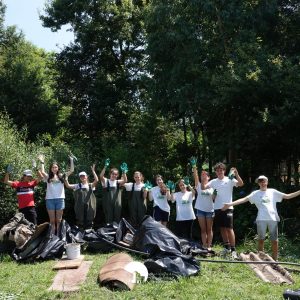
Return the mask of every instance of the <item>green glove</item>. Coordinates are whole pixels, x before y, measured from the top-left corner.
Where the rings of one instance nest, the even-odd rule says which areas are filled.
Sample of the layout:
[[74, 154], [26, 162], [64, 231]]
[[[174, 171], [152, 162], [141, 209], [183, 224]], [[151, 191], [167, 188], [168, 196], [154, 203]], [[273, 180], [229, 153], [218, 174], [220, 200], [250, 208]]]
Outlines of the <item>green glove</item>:
[[186, 176], [185, 178], [184, 176], [184, 181], [185, 185], [188, 185], [186, 186], [190, 185], [190, 180], [188, 176]]
[[174, 182], [169, 180], [166, 185], [167, 185], [167, 186], [171, 192], [174, 192], [175, 190], [175, 186]]
[[128, 167], [126, 163], [124, 162], [123, 162], [120, 167], [120, 168], [123, 174], [124, 172], [126, 174], [128, 171]]
[[8, 166], [7, 164], [6, 171], [7, 173], [11, 174], [13, 171], [13, 166], [9, 164]]
[[190, 161], [192, 168], [196, 168], [197, 164], [197, 158], [196, 157], [192, 157], [191, 156]]
[[108, 168], [110, 164], [110, 160], [108, 157], [105, 161], [105, 168]]
[[213, 194], [213, 195], [217, 196], [217, 189], [214, 189]]
[[230, 169], [230, 171], [228, 175], [228, 177], [231, 181], [233, 179], [235, 175], [234, 174], [234, 169]]
[[144, 186], [145, 190], [149, 191], [153, 186], [152, 185], [149, 181], [146, 181], [144, 184]]

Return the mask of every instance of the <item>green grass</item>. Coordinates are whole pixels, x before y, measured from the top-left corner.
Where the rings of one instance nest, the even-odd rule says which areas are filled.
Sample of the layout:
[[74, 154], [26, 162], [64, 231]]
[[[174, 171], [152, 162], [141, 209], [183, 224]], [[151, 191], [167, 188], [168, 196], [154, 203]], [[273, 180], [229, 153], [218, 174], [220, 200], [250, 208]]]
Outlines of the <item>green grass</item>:
[[[57, 271], [51, 270], [56, 261], [49, 261], [30, 264], [18, 264], [9, 257], [5, 255], [0, 258], [0, 299], [79, 299], [89, 299], [93, 300], [98, 299], [143, 299], [224, 299], [228, 300], [232, 299], [282, 299], [282, 293], [286, 288], [296, 289], [300, 288], [300, 275], [295, 273], [291, 273], [296, 283], [292, 285], [278, 285], [262, 282], [247, 265], [201, 262], [201, 271], [198, 276], [169, 281], [149, 281], [143, 284], [137, 285], [133, 291], [111, 291], [106, 288], [99, 286], [97, 280], [99, 271], [105, 260], [113, 254], [92, 254], [84, 253], [85, 259], [93, 261], [86, 281], [82, 286], [79, 292], [65, 293], [60, 292], [46, 291], [50, 287]], [[299, 243], [294, 241], [289, 241], [283, 237], [280, 237], [280, 261], [290, 261], [299, 262], [300, 248]], [[247, 240], [238, 247], [238, 251], [256, 250], [255, 241], [251, 240]], [[266, 244], [266, 250], [270, 249], [268, 241]], [[220, 251], [220, 245], [215, 248]]]

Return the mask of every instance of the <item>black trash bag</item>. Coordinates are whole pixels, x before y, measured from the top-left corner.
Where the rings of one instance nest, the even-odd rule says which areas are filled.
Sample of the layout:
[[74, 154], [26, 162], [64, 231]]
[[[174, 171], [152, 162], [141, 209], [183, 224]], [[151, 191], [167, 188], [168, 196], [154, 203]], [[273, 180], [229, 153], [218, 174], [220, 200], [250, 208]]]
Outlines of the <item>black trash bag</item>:
[[118, 244], [120, 241], [124, 241], [131, 245], [133, 238], [136, 232], [136, 230], [126, 219], [122, 218], [117, 229], [115, 237], [115, 240]]
[[61, 240], [56, 236], [51, 233], [51, 226], [49, 223], [45, 223], [37, 226], [35, 233], [22, 249], [15, 248], [12, 253], [12, 258], [19, 262], [29, 262], [39, 260], [43, 260], [57, 258], [61, 258], [64, 251], [65, 242]]
[[84, 244], [85, 242], [83, 238], [83, 232], [81, 232], [78, 226], [71, 226], [64, 220], [62, 220], [59, 230], [57, 234], [58, 237], [67, 244], [68, 243], [75, 243]]
[[296, 290], [292, 290], [288, 289], [284, 291], [283, 295], [284, 299], [293, 300], [300, 300], [300, 289]]
[[188, 247], [188, 240], [183, 240], [178, 237], [167, 228], [160, 223], [155, 221], [151, 216], [145, 216], [141, 224], [140, 228], [136, 231], [134, 236], [132, 245], [134, 249], [144, 252], [149, 253], [151, 256], [158, 252], [164, 252], [172, 254], [177, 254], [179, 255], [184, 254], [188, 254], [190, 250], [190, 247]]
[[165, 277], [166, 275], [171, 276], [175, 278], [182, 276], [188, 277], [189, 276], [196, 275], [199, 273], [200, 269], [199, 263], [193, 258], [189, 256], [164, 255], [163, 255], [161, 257], [155, 256], [154, 258], [148, 259], [143, 263], [147, 268], [149, 273], [159, 276]]
[[188, 241], [180, 239], [164, 226], [149, 216], [145, 216], [140, 227], [136, 232], [133, 238], [133, 248], [142, 252], [150, 253], [150, 258], [144, 262], [149, 272], [155, 274], [169, 274], [175, 277], [182, 276], [190, 276], [198, 274], [200, 270], [200, 264], [190, 255], [185, 254], [189, 253], [191, 247], [188, 247]]
[[84, 232], [83, 239], [87, 242], [87, 246], [86, 250], [92, 252], [106, 253], [111, 252], [114, 247], [115, 246], [110, 243], [114, 242], [115, 235], [116, 231], [116, 229], [112, 227], [110, 228], [105, 227], [107, 228], [101, 228], [96, 231], [92, 230], [87, 230]]

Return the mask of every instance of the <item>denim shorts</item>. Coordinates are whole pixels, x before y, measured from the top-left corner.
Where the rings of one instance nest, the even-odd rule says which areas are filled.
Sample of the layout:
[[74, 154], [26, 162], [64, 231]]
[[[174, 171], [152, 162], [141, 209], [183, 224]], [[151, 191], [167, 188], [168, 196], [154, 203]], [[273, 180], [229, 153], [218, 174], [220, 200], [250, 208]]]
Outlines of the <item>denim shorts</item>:
[[65, 207], [65, 203], [64, 198], [57, 198], [53, 199], [46, 199], [46, 208], [49, 210], [63, 210]]
[[196, 215], [197, 217], [210, 218], [214, 218], [215, 214], [214, 212], [207, 212], [197, 209], [196, 210]]
[[273, 221], [269, 220], [271, 221], [256, 221], [257, 227], [258, 239], [260, 240], [264, 240], [265, 238], [266, 233], [267, 229], [268, 228], [270, 236], [270, 240], [272, 241], [276, 241], [278, 238], [278, 223], [277, 221]]

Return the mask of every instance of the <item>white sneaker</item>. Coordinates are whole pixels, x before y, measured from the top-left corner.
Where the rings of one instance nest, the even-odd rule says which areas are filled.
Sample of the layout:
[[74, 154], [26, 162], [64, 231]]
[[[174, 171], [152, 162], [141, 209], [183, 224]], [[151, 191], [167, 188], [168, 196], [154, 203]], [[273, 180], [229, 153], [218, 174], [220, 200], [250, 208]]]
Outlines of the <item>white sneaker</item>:
[[231, 251], [231, 255], [232, 259], [236, 260], [237, 258], [238, 260], [238, 256], [236, 251]]

